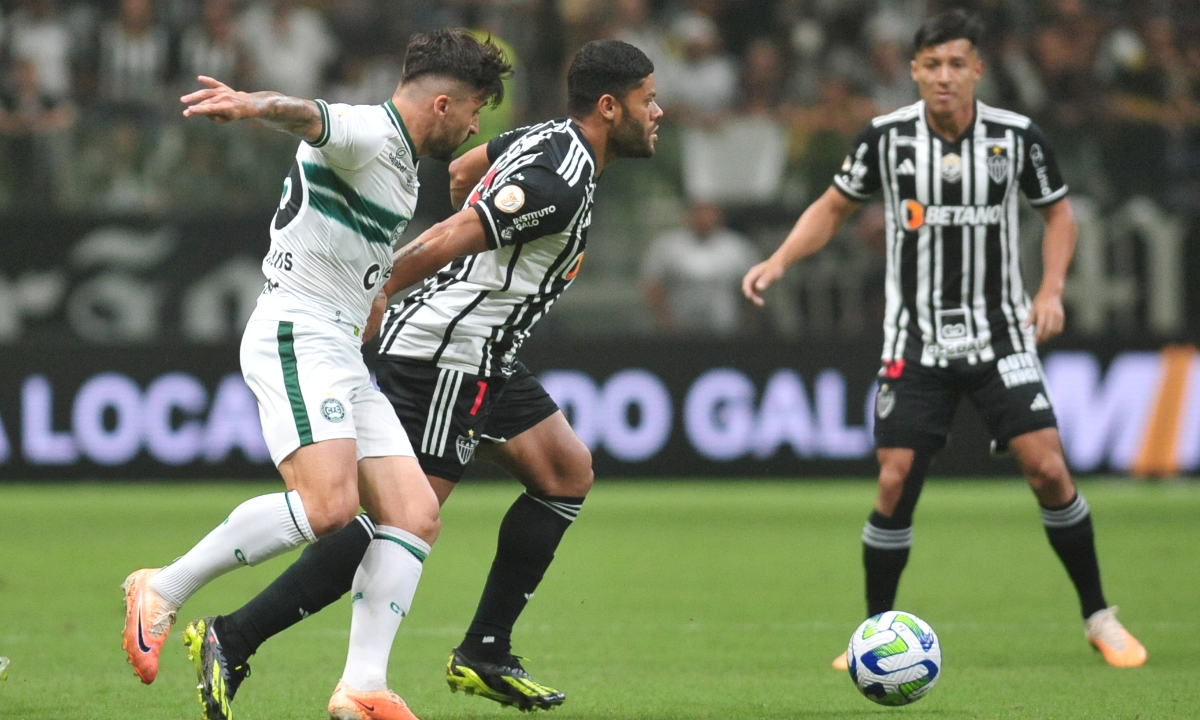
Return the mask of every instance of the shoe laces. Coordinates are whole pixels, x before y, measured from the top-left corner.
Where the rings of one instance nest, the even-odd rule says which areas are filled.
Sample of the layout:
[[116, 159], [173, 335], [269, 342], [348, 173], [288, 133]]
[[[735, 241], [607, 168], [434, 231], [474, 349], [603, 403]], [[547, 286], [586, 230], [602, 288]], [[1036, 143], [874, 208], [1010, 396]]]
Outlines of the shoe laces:
[[1126, 644], [1126, 632], [1123, 626], [1116, 618], [1117, 605], [1097, 611], [1086, 620], [1087, 636], [1102, 642], [1117, 651], [1124, 651]]
[[151, 618], [150, 631], [151, 635], [158, 636], [168, 632], [175, 622], [177, 617], [177, 610], [169, 610], [165, 607], [161, 606], [156, 608]]

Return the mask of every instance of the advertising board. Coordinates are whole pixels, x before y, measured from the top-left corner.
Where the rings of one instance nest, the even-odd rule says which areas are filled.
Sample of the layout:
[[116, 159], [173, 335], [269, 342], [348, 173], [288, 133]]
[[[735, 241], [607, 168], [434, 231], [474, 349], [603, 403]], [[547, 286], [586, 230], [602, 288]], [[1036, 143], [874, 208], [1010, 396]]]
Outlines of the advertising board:
[[[578, 434], [594, 452], [597, 476], [824, 476], [874, 473], [872, 430], [875, 397], [876, 347], [867, 342], [820, 345], [556, 341], [551, 338], [533, 341], [522, 355], [563, 409]], [[275, 476], [261, 434], [256, 406], [238, 371], [236, 345], [82, 349], [76, 345], [37, 344], [10, 351], [0, 369], [0, 479], [115, 478], [238, 478]], [[1144, 350], [1095, 347], [1052, 350], [1045, 355], [1044, 368], [1069, 464], [1074, 471], [1170, 475], [1200, 470], [1200, 356], [1189, 346]], [[989, 459], [987, 429], [968, 401], [963, 403], [949, 444], [932, 471], [944, 475], [1015, 474], [1014, 463]]]

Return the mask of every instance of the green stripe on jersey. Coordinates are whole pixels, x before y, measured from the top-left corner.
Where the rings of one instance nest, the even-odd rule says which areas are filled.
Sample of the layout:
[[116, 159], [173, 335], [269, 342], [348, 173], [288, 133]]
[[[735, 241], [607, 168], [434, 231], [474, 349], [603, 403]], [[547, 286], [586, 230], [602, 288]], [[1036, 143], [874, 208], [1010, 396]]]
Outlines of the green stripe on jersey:
[[296, 355], [294, 349], [293, 322], [280, 321], [277, 332], [278, 348], [284, 379], [284, 383], [291, 407], [301, 446], [305, 446], [313, 443], [310, 423], [299, 384]]
[[351, 229], [369, 242], [390, 245], [393, 230], [410, 219], [364, 197], [330, 168], [316, 163], [302, 162], [301, 166], [310, 190], [310, 205], [319, 212]]
[[427, 557], [427, 554], [413, 545], [393, 536], [377, 532], [374, 535], [374, 539], [387, 540], [395, 543], [403, 547], [419, 561], [423, 564]]

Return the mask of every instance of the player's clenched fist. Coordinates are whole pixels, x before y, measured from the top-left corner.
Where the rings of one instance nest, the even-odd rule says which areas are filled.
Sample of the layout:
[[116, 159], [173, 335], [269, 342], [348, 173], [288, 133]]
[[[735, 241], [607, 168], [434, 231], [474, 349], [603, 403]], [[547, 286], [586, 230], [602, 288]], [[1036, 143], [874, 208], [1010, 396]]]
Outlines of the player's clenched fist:
[[248, 93], [236, 91], [216, 79], [205, 76], [198, 76], [198, 81], [208, 87], [181, 97], [181, 102], [188, 106], [183, 111], [184, 118], [199, 115], [207, 116], [214, 121], [222, 124], [237, 120], [257, 117], [258, 109], [255, 98]]
[[764, 303], [762, 293], [781, 278], [784, 273], [784, 268], [779, 264], [769, 259], [752, 267], [743, 278], [742, 287], [743, 294], [756, 305], [762, 307]]

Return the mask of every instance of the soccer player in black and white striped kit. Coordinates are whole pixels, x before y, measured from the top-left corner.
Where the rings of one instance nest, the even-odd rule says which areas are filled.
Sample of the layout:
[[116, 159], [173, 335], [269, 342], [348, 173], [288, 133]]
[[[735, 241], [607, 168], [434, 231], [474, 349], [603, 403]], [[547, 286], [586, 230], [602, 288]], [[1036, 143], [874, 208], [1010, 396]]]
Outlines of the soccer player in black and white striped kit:
[[[1077, 230], [1055, 158], [1039, 128], [1025, 116], [987, 106], [973, 96], [984, 67], [977, 49], [983, 30], [978, 20], [960, 10], [930, 17], [916, 34], [911, 70], [922, 100], [876, 119], [859, 135], [830, 189], [804, 212], [779, 250], [744, 276], [743, 291], [755, 304], [763, 305], [762, 293], [783, 275], [787, 267], [822, 248], [850, 213], [878, 192], [883, 196], [887, 226], [886, 302], [882, 361], [876, 405], [875, 437], [880, 468], [878, 499], [862, 533], [868, 617], [891, 609], [912, 541], [912, 516], [932, 456], [943, 447], [959, 400], [966, 395], [983, 413], [994, 439], [994, 450], [1012, 450], [1040, 504], [1045, 532], [1078, 591], [1087, 639], [1112, 666], [1138, 666], [1145, 662], [1146, 650], [1119, 622], [1103, 597], [1089, 507], [1069, 476], [1036, 347], [1063, 329], [1062, 293]], [[1019, 260], [1018, 193], [1044, 216], [1043, 281], [1031, 301], [1023, 285]], [[844, 653], [833, 666], [845, 668]]]
[[[406, 431], [439, 502], [446, 500], [478, 450], [526, 486], [501, 523], [496, 553], [474, 620], [450, 657], [446, 678], [451, 688], [526, 710], [548, 709], [563, 703], [565, 694], [533, 681], [511, 650], [511, 629], [541, 581], [564, 534], [578, 514], [593, 481], [590, 452], [536, 378], [515, 357], [531, 329], [576, 277], [583, 262], [597, 176], [617, 158], [651, 157], [662, 112], [657, 104], [652, 62], [629, 43], [607, 40], [588, 43], [577, 53], [568, 72], [568, 117], [502, 134], [451, 163], [451, 195], [464, 208], [398, 251], [365, 333], [369, 339], [378, 325], [388, 296], [423, 281], [410, 296], [386, 312], [376, 378]], [[345, 595], [370, 539], [370, 520], [361, 515], [361, 520], [309, 547], [285, 573], [239, 611], [213, 620], [223, 640], [218, 665], [238, 670], [237, 683], [245, 676], [246, 659], [267, 639]]]

